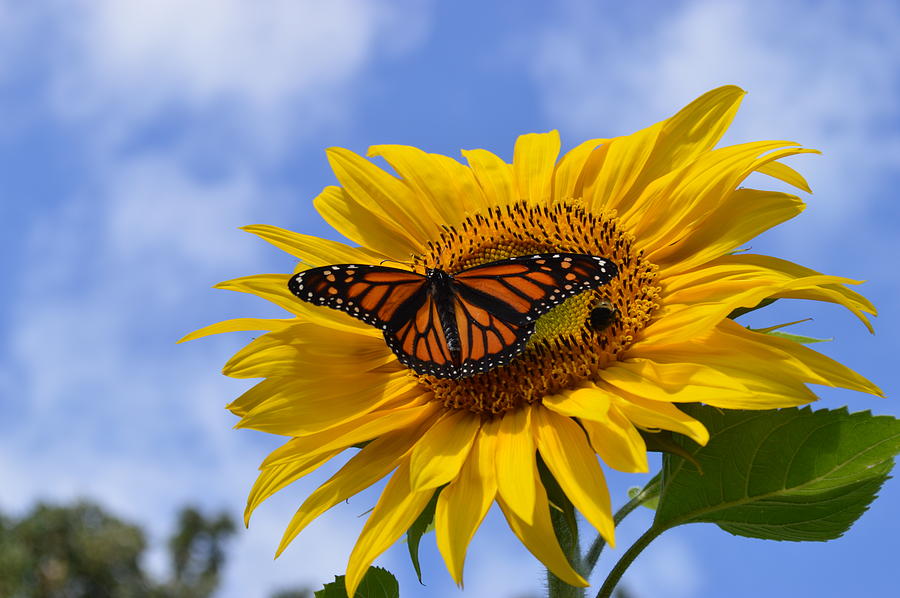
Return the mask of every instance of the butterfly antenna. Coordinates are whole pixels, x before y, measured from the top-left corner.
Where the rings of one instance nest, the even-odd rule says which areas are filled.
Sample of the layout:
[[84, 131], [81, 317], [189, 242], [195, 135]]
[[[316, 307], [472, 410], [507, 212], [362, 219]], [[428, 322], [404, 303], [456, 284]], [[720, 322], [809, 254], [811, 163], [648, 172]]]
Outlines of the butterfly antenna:
[[383, 265], [386, 262], [391, 262], [403, 265], [408, 267], [413, 270], [415, 269], [415, 265], [413, 263], [409, 262], [404, 262], [396, 260], [388, 259], [384, 259], [380, 261], [379, 265]]

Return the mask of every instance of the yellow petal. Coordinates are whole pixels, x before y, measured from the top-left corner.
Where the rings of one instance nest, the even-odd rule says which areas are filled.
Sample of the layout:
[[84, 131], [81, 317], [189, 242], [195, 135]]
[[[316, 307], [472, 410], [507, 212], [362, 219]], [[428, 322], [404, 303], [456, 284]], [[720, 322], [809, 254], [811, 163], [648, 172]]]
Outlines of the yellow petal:
[[699, 222], [719, 207], [723, 198], [733, 191], [745, 178], [762, 164], [790, 155], [816, 151], [796, 147], [780, 148], [797, 145], [787, 141], [763, 141], [722, 148], [709, 152], [684, 168], [658, 180], [648, 186], [642, 196], [642, 210], [622, 217], [622, 224], [633, 232], [640, 245], [648, 254], [690, 235]]
[[770, 298], [777, 299], [781, 298], [790, 299], [803, 299], [821, 301], [842, 305], [851, 311], [866, 327], [870, 333], [874, 334], [874, 329], [871, 322], [866, 314], [875, 314], [874, 308], [870, 311], [859, 303], [848, 299], [844, 280], [837, 277], [831, 277], [834, 283], [804, 287], [798, 284], [772, 294]]
[[276, 558], [306, 526], [325, 511], [367, 488], [390, 473], [398, 464], [401, 458], [406, 455], [418, 438], [418, 430], [415, 426], [408, 429], [387, 434], [375, 439], [356, 454], [337, 472], [311, 494], [302, 504], [293, 517], [286, 529], [276, 554]]
[[604, 159], [595, 180], [587, 186], [585, 197], [590, 207], [595, 211], [615, 209], [627, 213], [629, 206], [623, 203], [625, 197], [638, 179], [648, 162], [663, 124], [659, 123], [627, 136], [614, 139], [605, 144], [605, 152]]
[[584, 161], [581, 171], [575, 181], [572, 193], [572, 197], [582, 199], [587, 207], [596, 212], [605, 206], [605, 198], [594, 197], [594, 187], [597, 183], [599, 174], [603, 167], [608, 152], [614, 139], [607, 139], [589, 154]]
[[403, 409], [395, 409], [385, 412], [374, 412], [342, 425], [313, 434], [292, 439], [271, 453], [263, 462], [262, 466], [265, 467], [307, 456], [350, 447], [373, 439], [392, 432], [418, 427], [431, 420], [439, 411], [439, 407], [431, 401], [422, 405], [417, 405]]
[[372, 562], [395, 542], [413, 523], [430, 500], [435, 490], [410, 491], [409, 462], [403, 461], [386, 486], [380, 498], [369, 517], [351, 553], [348, 564], [345, 581], [348, 596], [354, 596], [358, 586]]
[[[621, 157], [615, 157], [613, 162], [620, 162], [620, 167], [608, 171], [611, 176], [614, 170], [625, 173], [619, 187], [614, 193], [615, 200], [607, 205], [616, 207], [621, 215], [641, 211], [645, 208], [639, 199], [642, 190], [651, 182], [691, 162], [715, 146], [729, 126], [740, 104], [744, 91], [735, 86], [722, 86], [700, 96], [668, 119], [623, 139], [631, 139], [623, 144], [631, 147], [616, 150]], [[646, 144], [652, 152], [641, 148], [637, 144]], [[600, 205], [602, 198], [598, 193], [595, 205]]]
[[[833, 283], [827, 284], [821, 289], [822, 293], [818, 293], [813, 289], [807, 289], [794, 286], [789, 294], [798, 298], [810, 298], [839, 304], [851, 310], [868, 328], [871, 333], [873, 328], [865, 314], [877, 315], [877, 311], [870, 301], [858, 293], [843, 285], [848, 284], [860, 284], [860, 281], [839, 277], [831, 277]], [[776, 272], [782, 276], [796, 279], [819, 276], [820, 274], [814, 270], [781, 259], [768, 256], [749, 254], [727, 256], [716, 263], [726, 262], [730, 264], [761, 268]]]
[[609, 408], [612, 400], [610, 394], [606, 391], [588, 383], [584, 387], [571, 391], [545, 397], [541, 400], [543, 405], [561, 415], [597, 421], [606, 421]]
[[727, 85], [709, 91], [694, 100], [668, 119], [662, 122], [662, 129], [649, 166], [641, 180], [651, 180], [680, 167], [713, 148], [728, 129], [739, 107], [745, 92], [737, 86]]
[[299, 368], [302, 364], [295, 346], [285, 343], [280, 337], [269, 335], [264, 335], [255, 339], [236, 354], [232, 356], [223, 368], [223, 374], [236, 378], [255, 378], [289, 376]]
[[246, 391], [227, 405], [226, 408], [232, 413], [240, 417], [244, 416], [257, 406], [279, 391], [279, 387], [283, 380], [263, 380]]
[[268, 379], [255, 388], [271, 384], [270, 395], [256, 404], [242, 418], [236, 427], [289, 436], [305, 436], [342, 425], [350, 421], [356, 421], [401, 396], [418, 397], [422, 393], [415, 381], [402, 372], [393, 375], [375, 374], [359, 374], [342, 380], [341, 384], [314, 386], [305, 378], [284, 379]]
[[438, 154], [432, 154], [432, 159], [446, 170], [454, 180], [460, 195], [455, 202], [463, 208], [463, 214], [481, 212], [491, 205], [486, 198], [475, 174], [470, 168], [454, 158]]
[[320, 215], [337, 231], [349, 239], [378, 253], [400, 261], [405, 261], [422, 250], [422, 245], [414, 236], [403, 230], [402, 226], [374, 208], [363, 205], [341, 188], [336, 186], [328, 186], [312, 202]]
[[519, 199], [512, 167], [494, 154], [486, 150], [477, 149], [462, 151], [481, 188], [487, 205], [492, 206], [504, 206], [514, 202]]
[[[820, 275], [816, 271], [785, 260], [765, 255], [756, 255], [749, 253], [728, 256], [727, 262], [734, 264], [744, 264], [768, 269], [793, 278], [801, 278]], [[856, 304], [862, 311], [874, 315], [878, 313], [870, 301], [858, 293], [845, 287], [834, 289], [840, 291], [847, 299]], [[860, 284], [861, 281], [834, 276], [833, 278], [846, 284]], [[727, 261], [724, 259], [719, 262]]]
[[816, 396], [799, 381], [792, 379], [777, 380], [766, 376], [765, 372], [748, 372], [729, 364], [715, 364], [715, 367], [701, 363], [664, 363], [644, 358], [630, 358], [604, 370], [603, 381], [624, 391], [640, 397], [658, 401], [675, 402], [702, 402], [716, 407], [736, 409], [768, 409], [802, 405], [816, 400]]
[[341, 311], [311, 304], [303, 301], [293, 295], [288, 288], [287, 283], [292, 275], [288, 274], [260, 274], [233, 279], [216, 284], [214, 288], [253, 294], [269, 301], [300, 317], [306, 321], [312, 321], [324, 326], [340, 329], [348, 329], [370, 335], [376, 334], [371, 327]]
[[369, 156], [382, 156], [412, 189], [419, 200], [420, 207], [435, 221], [450, 225], [460, 222], [467, 212], [474, 213], [484, 207], [483, 195], [474, 175], [470, 169], [449, 157], [426, 153], [416, 147], [397, 145], [380, 145], [369, 148]]
[[262, 502], [275, 493], [314, 470], [341, 452], [337, 450], [277, 465], [272, 467], [264, 468], [260, 473], [249, 494], [244, 514], [244, 522], [248, 527], [252, 513]]
[[808, 193], [812, 192], [807, 182], [803, 176], [791, 167], [781, 162], [773, 161], [762, 165], [756, 170], [759, 172], [780, 180]]
[[584, 432], [573, 420], [543, 408], [535, 408], [533, 421], [537, 447], [544, 461], [558, 483], [572, 503], [599, 532], [610, 546], [614, 546], [614, 528], [610, 500], [604, 476], [594, 452], [590, 447]]
[[451, 575], [457, 584], [463, 586], [463, 569], [467, 547], [494, 500], [497, 492], [497, 484], [494, 472], [495, 447], [499, 425], [496, 420], [485, 424], [479, 434], [467, 459], [456, 478], [442, 490], [438, 498], [435, 515], [436, 542]]
[[803, 211], [805, 204], [797, 197], [789, 194], [749, 189], [738, 189], [732, 193], [682, 242], [669, 245], [654, 252], [647, 259], [660, 266], [660, 276], [666, 277], [675, 272], [685, 271], [731, 252], [767, 230], [794, 217]]
[[333, 147], [327, 150], [328, 160], [339, 182], [348, 195], [361, 205], [379, 215], [383, 221], [395, 224], [403, 230], [413, 243], [422, 246], [439, 233], [439, 226], [435, 219], [420, 208], [420, 202], [411, 189], [398, 179], [352, 151], [342, 148]]
[[396, 362], [396, 358], [386, 346], [380, 332], [371, 327], [372, 334], [365, 330], [339, 330], [312, 323], [301, 322], [278, 331], [265, 334], [255, 339], [231, 358], [223, 368], [223, 374], [237, 378], [298, 376], [318, 383], [326, 371], [329, 377], [336, 380], [362, 372], [367, 372]]
[[591, 139], [580, 144], [566, 153], [560, 160], [555, 171], [553, 189], [553, 200], [568, 200], [581, 196], [581, 190], [579, 186], [579, 181], [582, 177], [586, 162], [597, 147], [609, 141], [605, 139]]
[[361, 247], [351, 247], [343, 243], [329, 240], [310, 235], [306, 235], [269, 225], [248, 225], [240, 228], [245, 231], [256, 235], [282, 250], [296, 257], [311, 267], [315, 267], [336, 264], [378, 264], [385, 256]]
[[505, 413], [499, 420], [499, 427], [497, 433], [495, 469], [498, 486], [498, 491], [511, 511], [527, 525], [532, 525], [535, 506], [535, 486], [538, 481], [535, 451], [531, 422], [531, 407], [526, 407]]
[[640, 434], [630, 420], [623, 415], [616, 406], [611, 406], [607, 413], [607, 417], [598, 421], [586, 419], [579, 420], [587, 435], [591, 446], [605, 464], [617, 470], [629, 473], [646, 473], [649, 469], [646, 445]]
[[410, 461], [410, 473], [414, 491], [437, 487], [455, 478], [468, 455], [480, 426], [480, 418], [464, 409], [447, 413], [426, 432], [413, 450]]
[[807, 382], [834, 387], [841, 387], [868, 393], [884, 397], [882, 391], [873, 383], [849, 368], [808, 347], [790, 340], [776, 336], [752, 331], [731, 320], [724, 320], [717, 329], [722, 335], [722, 342], [717, 346], [726, 346], [737, 354], [746, 356], [751, 355], [758, 360], [759, 367], [766, 365], [770, 368], [777, 365], [784, 376], [793, 375]]
[[[229, 404], [226, 408], [242, 418], [260, 405], [267, 404], [273, 405], [287, 401], [304, 402], [307, 397], [320, 391], [324, 394], [334, 397], [364, 392], [374, 400], [385, 392], [401, 391], [410, 387], [402, 372], [378, 373], [367, 373], [355, 372], [350, 382], [334, 379], [322, 379], [319, 375], [323, 368], [312, 368], [308, 362], [303, 369], [292, 371], [288, 377], [271, 377], [258, 383]], [[346, 372], [351, 371], [347, 364], [343, 364], [343, 377], [348, 377]], [[326, 370], [333, 373], [336, 369], [336, 364], [331, 364]]]
[[277, 274], [262, 274], [243, 277], [221, 282], [215, 285], [214, 288], [253, 294], [269, 301], [296, 315], [305, 313], [304, 303], [292, 294], [288, 288], [288, 281], [292, 275], [279, 273]]
[[709, 439], [709, 433], [702, 423], [689, 416], [670, 403], [643, 399], [633, 395], [629, 395], [616, 401], [617, 408], [632, 422], [638, 426], [649, 430], [658, 429], [668, 430], [682, 434], [690, 438], [699, 444], [705, 446]]
[[558, 131], [553, 131], [541, 134], [528, 134], [520, 136], [516, 141], [514, 153], [513, 166], [519, 198], [535, 203], [548, 203], [552, 195], [553, 174], [560, 149], [560, 140]]
[[326, 327], [351, 331], [369, 336], [378, 336], [382, 334], [370, 326], [344, 312], [308, 303], [299, 299], [289, 291], [287, 284], [292, 275], [288, 274], [261, 274], [234, 279], [218, 283], [214, 288], [229, 290], [253, 294], [278, 305], [307, 321], [311, 321]]
[[179, 343], [185, 342], [211, 335], [229, 332], [246, 331], [258, 331], [262, 330], [271, 331], [280, 330], [297, 322], [295, 318], [281, 319], [249, 318], [238, 318], [215, 323], [192, 332], [186, 335], [177, 341]]
[[559, 545], [550, 516], [550, 507], [546, 492], [540, 482], [536, 482], [535, 491], [535, 505], [530, 524], [518, 517], [512, 509], [498, 495], [498, 502], [510, 528], [528, 550], [561, 580], [575, 587], [585, 587], [589, 585], [585, 579], [573, 569]]
[[592, 447], [605, 463], [618, 470], [629, 472], [646, 472], [648, 467], [645, 444], [633, 425], [617, 411], [613, 404], [618, 397], [614, 392], [589, 384], [582, 388], [566, 393], [546, 397], [541, 401], [544, 406], [563, 416], [579, 418], [582, 426], [587, 433]]
[[842, 285], [858, 283], [850, 279], [823, 275], [781, 260], [748, 254], [724, 256], [692, 271], [671, 276], [666, 280], [664, 307], [656, 313], [656, 319], [642, 331], [635, 345], [675, 343], [702, 337], [737, 307], [753, 307], [765, 298], [808, 298], [837, 303], [849, 309], [872, 330], [865, 313], [875, 313], [869, 301]]

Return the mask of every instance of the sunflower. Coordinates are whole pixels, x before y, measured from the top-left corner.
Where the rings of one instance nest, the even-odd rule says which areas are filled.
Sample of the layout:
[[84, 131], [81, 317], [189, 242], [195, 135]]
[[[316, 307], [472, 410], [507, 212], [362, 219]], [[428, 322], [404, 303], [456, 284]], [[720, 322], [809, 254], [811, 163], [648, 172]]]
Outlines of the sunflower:
[[371, 147], [369, 156], [384, 159], [395, 175], [347, 149], [330, 148], [328, 158], [340, 185], [326, 187], [313, 203], [324, 219], [358, 247], [259, 224], [245, 228], [300, 260], [298, 270], [334, 264], [380, 264], [387, 260], [416, 271], [438, 268], [451, 274], [487, 262], [547, 251], [603, 256], [619, 268], [609, 284], [573, 296], [539, 318], [523, 352], [503, 366], [462, 378], [437, 377], [402, 366], [378, 329], [338, 311], [298, 300], [287, 288], [291, 273], [254, 275], [222, 283], [217, 287], [259, 295], [292, 313], [288, 319], [234, 319], [203, 328], [185, 339], [231, 331], [266, 330], [226, 363], [224, 374], [238, 378], [264, 378], [227, 407], [240, 418], [239, 426], [289, 437], [265, 461], [247, 502], [246, 519], [263, 500], [345, 451], [356, 451], [346, 464], [307, 498], [288, 525], [279, 553], [314, 519], [333, 506], [389, 476], [350, 556], [345, 584], [351, 597], [370, 564], [408, 529], [437, 493], [434, 521], [437, 545], [454, 580], [461, 585], [466, 547], [495, 501], [516, 537], [558, 578], [576, 587], [588, 584], [567, 559], [555, 536], [542, 469], [549, 473], [572, 504], [610, 545], [615, 540], [610, 500], [600, 462], [622, 472], [648, 472], [647, 448], [641, 432], [672, 431], [705, 445], [710, 435], [701, 423], [679, 410], [677, 403], [699, 402], [725, 409], [768, 409], [800, 405], [816, 400], [809, 383], [881, 394], [873, 384], [841, 364], [788, 339], [748, 329], [728, 317], [736, 310], [780, 298], [810, 299], [843, 305], [867, 325], [874, 306], [847, 286], [858, 281], [823, 274], [777, 258], [736, 251], [749, 239], [803, 211], [804, 203], [792, 194], [739, 187], [750, 173], [763, 173], [808, 192], [804, 178], [780, 159], [812, 151], [786, 141], [759, 141], [714, 149], [735, 114], [744, 92], [730, 85], [711, 90], [668, 119], [628, 136], [585, 141], [561, 156], [558, 132], [523, 135], [517, 140], [511, 165], [487, 150], [462, 151], [467, 163], [398, 144]]

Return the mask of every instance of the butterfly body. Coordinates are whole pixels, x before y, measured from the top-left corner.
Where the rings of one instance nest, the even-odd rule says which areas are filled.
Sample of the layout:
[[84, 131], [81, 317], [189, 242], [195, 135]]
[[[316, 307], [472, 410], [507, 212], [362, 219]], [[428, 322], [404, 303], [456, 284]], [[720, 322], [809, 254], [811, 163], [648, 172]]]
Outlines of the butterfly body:
[[455, 294], [452, 276], [440, 269], [426, 269], [427, 291], [435, 305], [443, 334], [454, 363], [459, 364], [461, 346], [459, 332], [454, 316], [453, 298]]
[[304, 301], [340, 310], [382, 330], [387, 344], [403, 364], [417, 372], [443, 378], [460, 378], [483, 372], [506, 363], [524, 350], [538, 317], [573, 295], [605, 284], [617, 274], [616, 266], [604, 258], [590, 255], [557, 253], [515, 257], [479, 265], [452, 274], [440, 269], [427, 269], [424, 274], [383, 266], [344, 264], [314, 268], [295, 274], [288, 283], [290, 291]]

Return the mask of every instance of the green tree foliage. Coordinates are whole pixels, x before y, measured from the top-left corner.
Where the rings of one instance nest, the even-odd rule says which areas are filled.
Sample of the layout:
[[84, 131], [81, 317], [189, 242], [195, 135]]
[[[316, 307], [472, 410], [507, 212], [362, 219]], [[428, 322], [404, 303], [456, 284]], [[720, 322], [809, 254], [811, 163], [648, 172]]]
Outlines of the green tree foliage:
[[71, 507], [58, 507], [40, 504], [19, 521], [4, 520], [0, 537], [0, 595], [15, 598], [77, 598], [90, 596], [100, 598], [125, 598], [153, 596], [138, 562], [146, 544], [142, 530], [107, 514], [94, 504], [83, 502]]
[[185, 507], [180, 511], [177, 530], [170, 540], [169, 545], [173, 567], [173, 578], [168, 595], [181, 598], [204, 598], [211, 595], [217, 586], [220, 574], [225, 562], [224, 541], [236, 531], [232, 519], [224, 513], [215, 518], [206, 518], [198, 511], [191, 507]]
[[311, 590], [307, 589], [296, 589], [294, 590], [285, 590], [279, 591], [272, 595], [271, 598], [313, 598], [313, 594]]
[[72, 506], [37, 505], [18, 521], [0, 515], [0, 596], [7, 598], [208, 598], [216, 591], [225, 565], [227, 540], [235, 531], [233, 520], [227, 515], [208, 516], [191, 507], [184, 507], [178, 515], [177, 527], [168, 544], [172, 563], [171, 578], [163, 581], [152, 578], [141, 566], [142, 555], [147, 545], [145, 534], [140, 527], [116, 518], [91, 502], [80, 502]]

